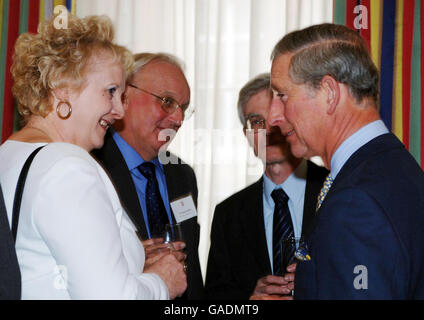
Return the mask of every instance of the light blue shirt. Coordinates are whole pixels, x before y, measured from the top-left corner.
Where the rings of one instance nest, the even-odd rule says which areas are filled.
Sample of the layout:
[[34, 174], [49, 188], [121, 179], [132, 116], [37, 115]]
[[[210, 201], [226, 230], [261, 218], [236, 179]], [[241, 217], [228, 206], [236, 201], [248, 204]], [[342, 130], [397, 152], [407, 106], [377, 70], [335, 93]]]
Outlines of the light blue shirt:
[[[136, 188], [137, 193], [140, 205], [142, 210], [147, 232], [150, 238], [150, 233], [145, 200], [145, 196], [147, 183], [147, 179], [142, 175], [137, 167], [146, 161], [116, 132], [113, 132], [113, 138], [117, 145], [125, 160]], [[163, 166], [157, 157], [151, 161], [155, 166], [156, 179], [157, 179], [161, 196], [170, 221], [172, 222], [166, 182]]]
[[273, 246], [272, 242], [273, 234], [273, 217], [275, 204], [273, 199], [271, 196], [272, 191], [277, 188], [281, 188], [289, 196], [288, 204], [293, 224], [295, 237], [300, 237], [301, 235], [303, 218], [304, 202], [307, 173], [307, 164], [306, 160], [303, 160], [293, 173], [281, 184], [277, 185], [273, 182], [264, 173], [263, 178], [263, 206], [265, 229], [268, 250], [271, 268], [273, 268]]
[[389, 133], [389, 131], [382, 120], [378, 120], [364, 126], [357, 131], [343, 142], [337, 149], [332, 157], [330, 167], [331, 165], [331, 174], [333, 181], [341, 169], [349, 158], [360, 148], [366, 144], [373, 139], [379, 136], [384, 134]]

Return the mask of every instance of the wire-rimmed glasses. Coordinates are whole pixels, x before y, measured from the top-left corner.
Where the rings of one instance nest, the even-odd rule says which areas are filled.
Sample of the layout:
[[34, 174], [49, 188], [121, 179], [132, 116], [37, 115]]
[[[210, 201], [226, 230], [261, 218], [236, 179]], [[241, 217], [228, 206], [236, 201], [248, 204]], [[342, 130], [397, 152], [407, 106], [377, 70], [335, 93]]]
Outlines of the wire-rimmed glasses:
[[161, 101], [161, 107], [166, 113], [170, 114], [174, 113], [179, 107], [183, 111], [184, 117], [185, 120], [189, 119], [194, 112], [194, 108], [187, 104], [185, 105], [179, 105], [177, 101], [171, 97], [167, 96], [162, 97], [151, 92], [136, 86], [136, 85], [129, 83], [128, 82], [128, 86], [132, 87], [145, 93], [149, 94], [154, 97]]

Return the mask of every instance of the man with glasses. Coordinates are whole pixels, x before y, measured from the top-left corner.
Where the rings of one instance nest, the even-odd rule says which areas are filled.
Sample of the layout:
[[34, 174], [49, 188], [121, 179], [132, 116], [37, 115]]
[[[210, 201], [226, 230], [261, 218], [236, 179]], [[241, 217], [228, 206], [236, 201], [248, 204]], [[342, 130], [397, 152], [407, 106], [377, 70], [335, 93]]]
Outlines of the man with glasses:
[[[290, 263], [289, 268], [282, 267], [281, 259], [282, 249], [279, 245], [285, 237], [299, 237], [309, 229], [314, 216], [318, 193], [327, 174], [327, 170], [308, 161], [294, 157], [290, 152], [289, 147], [279, 128], [269, 126], [266, 122], [272, 99], [270, 87], [270, 73], [258, 76], [247, 83], [239, 92], [238, 111], [245, 135], [253, 135], [249, 141], [254, 149], [255, 155], [261, 157], [260, 134], [266, 133], [266, 152], [263, 161], [265, 169], [264, 175], [256, 182], [217, 205], [214, 215], [211, 234], [211, 246], [209, 254], [205, 288], [208, 299], [291, 299], [295, 265]], [[280, 206], [280, 194], [285, 195], [285, 202]], [[280, 216], [285, 219], [281, 225]]]
[[[141, 53], [135, 55], [135, 66], [133, 74], [128, 81], [125, 96], [127, 107], [125, 117], [114, 124], [114, 129], [106, 134], [103, 148], [92, 153], [100, 161], [109, 172], [123, 204], [138, 230], [139, 236], [146, 249], [146, 264], [154, 262], [160, 255], [160, 249], [163, 245], [161, 239], [166, 224], [174, 224], [180, 221], [185, 244], [184, 252], [188, 255], [185, 264], [187, 275], [188, 288], [183, 298], [198, 299], [202, 298], [203, 286], [198, 255], [198, 248], [200, 228], [197, 222], [196, 212], [187, 219], [177, 215], [171, 205], [176, 201], [184, 200], [186, 204], [194, 203], [193, 208], [197, 205], [198, 192], [195, 174], [192, 168], [175, 156], [168, 153], [166, 148], [182, 124], [191, 115], [190, 100], [190, 89], [182, 70], [182, 66], [176, 57], [166, 54]], [[184, 245], [180, 243], [178, 249], [183, 249]]]

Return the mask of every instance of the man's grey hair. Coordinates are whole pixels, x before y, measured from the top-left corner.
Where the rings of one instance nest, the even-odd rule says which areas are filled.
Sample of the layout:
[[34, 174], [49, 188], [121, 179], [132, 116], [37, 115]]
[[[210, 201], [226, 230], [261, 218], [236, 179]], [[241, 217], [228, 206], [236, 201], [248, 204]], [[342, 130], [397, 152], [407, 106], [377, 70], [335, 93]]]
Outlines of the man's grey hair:
[[129, 80], [132, 81], [136, 73], [141, 70], [143, 66], [154, 60], [164, 61], [177, 66], [184, 74], [185, 66], [182, 60], [175, 56], [171, 54], [161, 52], [157, 53], [144, 52], [142, 53], [134, 54], [134, 58], [135, 62], [132, 74], [129, 76]]
[[259, 75], [247, 82], [242, 88], [239, 93], [238, 103], [237, 103], [239, 119], [244, 127], [246, 120], [244, 114], [244, 109], [251, 98], [256, 94], [265, 89], [270, 90], [270, 73], [264, 73]]
[[307, 84], [316, 89], [320, 87], [320, 82], [325, 75], [329, 75], [337, 81], [346, 85], [349, 89], [351, 94], [359, 104], [366, 97], [371, 97], [377, 106], [379, 90], [379, 76], [378, 71], [372, 60], [365, 42], [358, 33], [344, 26], [325, 23], [289, 33], [280, 40], [274, 48], [271, 57], [272, 62], [281, 55], [286, 54], [293, 54], [290, 62], [289, 71], [289, 76], [293, 82]]

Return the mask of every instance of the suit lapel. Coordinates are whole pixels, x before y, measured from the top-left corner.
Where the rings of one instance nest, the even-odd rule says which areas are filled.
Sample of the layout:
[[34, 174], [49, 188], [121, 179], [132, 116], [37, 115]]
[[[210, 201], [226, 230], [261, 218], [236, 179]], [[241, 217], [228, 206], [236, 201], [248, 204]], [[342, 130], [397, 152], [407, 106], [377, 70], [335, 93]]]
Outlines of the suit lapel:
[[304, 207], [303, 219], [302, 228], [302, 235], [306, 235], [310, 232], [314, 219], [316, 215], [315, 209], [316, 209], [317, 198], [320, 191], [323, 185], [323, 183], [328, 172], [325, 168], [317, 166], [312, 161], [307, 161], [307, 180], [305, 192]]
[[[167, 165], [163, 165], [166, 183], [168, 198], [167, 200], [169, 204], [176, 199], [177, 195], [176, 196], [178, 189], [178, 185], [174, 185], [175, 181], [179, 179], [173, 179], [174, 175], [172, 170], [173, 166], [166, 164]], [[170, 206], [171, 216], [173, 223], [176, 223], [176, 221], [174, 213], [171, 207]], [[185, 229], [185, 224], [182, 224], [183, 229]]]
[[[178, 190], [178, 185], [175, 185], [175, 179], [172, 178], [174, 177], [173, 170], [173, 166], [169, 164], [163, 165], [163, 167], [165, 176], [167, 191], [168, 195], [168, 199], [167, 200], [170, 204], [172, 200], [173, 202], [177, 196], [176, 197], [176, 193]], [[171, 211], [172, 213], [172, 208]]]
[[[182, 165], [164, 164], [163, 166], [165, 177], [168, 196], [167, 200], [169, 204], [179, 198], [183, 196], [187, 196], [189, 192], [185, 184], [185, 181], [181, 181], [184, 177], [184, 173], [180, 171]], [[186, 220], [181, 223], [182, 232], [186, 235], [193, 232], [192, 227], [193, 229], [192, 219], [195, 219], [197, 225], [197, 216], [190, 219]], [[173, 223], [177, 223], [176, 222], [175, 214], [170, 206], [171, 216]], [[191, 194], [193, 199], [197, 210], [197, 199], [195, 194]], [[180, 164], [181, 159], [178, 159], [178, 160]]]
[[261, 268], [263, 275], [271, 273], [271, 267], [269, 261], [270, 261], [268, 253], [265, 230], [263, 208], [263, 178], [255, 183], [246, 195], [245, 201], [244, 212], [241, 212], [240, 222], [243, 228], [247, 243], [248, 243], [248, 248], [251, 248], [251, 254], [254, 255], [258, 264]]

